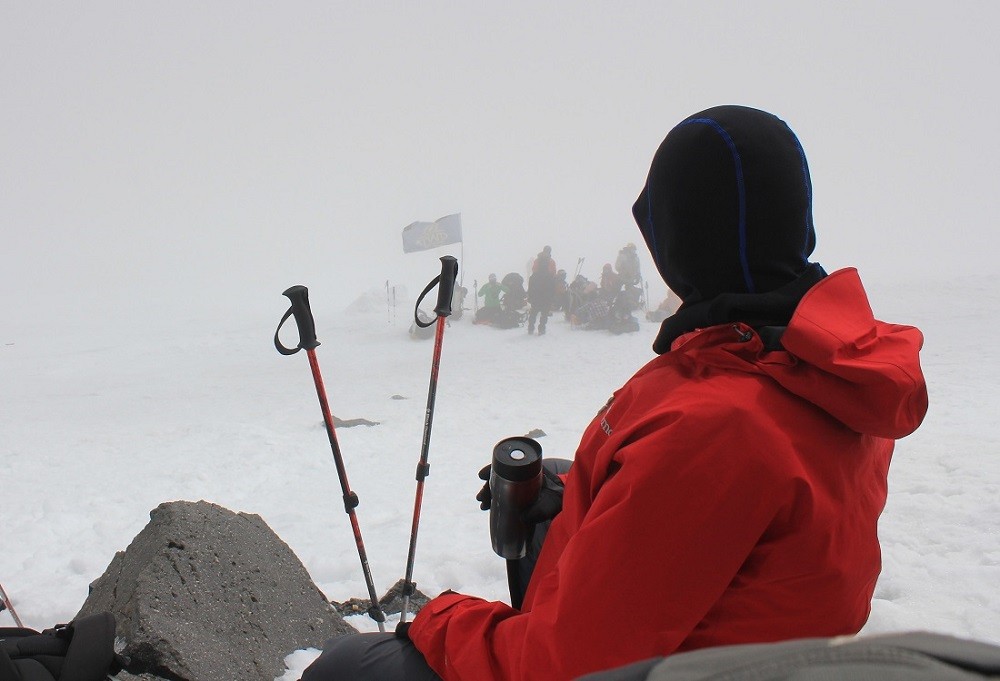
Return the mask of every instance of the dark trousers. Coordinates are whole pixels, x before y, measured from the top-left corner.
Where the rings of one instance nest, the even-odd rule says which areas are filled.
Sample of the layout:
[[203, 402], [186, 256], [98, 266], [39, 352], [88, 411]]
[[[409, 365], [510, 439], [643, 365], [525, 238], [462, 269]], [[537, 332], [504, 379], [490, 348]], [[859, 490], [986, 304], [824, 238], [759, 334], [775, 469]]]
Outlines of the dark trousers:
[[549, 317], [550, 313], [548, 306], [544, 307], [532, 305], [529, 315], [528, 322], [528, 327], [529, 331], [533, 331], [535, 327], [536, 321], [540, 316], [538, 327], [540, 333], [544, 333], [548, 317]]
[[[401, 639], [390, 633], [362, 633], [335, 638], [327, 642], [321, 655], [305, 670], [300, 681], [440, 681], [440, 677], [428, 666], [423, 656], [409, 640]], [[506, 561], [512, 607], [520, 608], [549, 524], [545, 522], [536, 525], [525, 558]], [[557, 474], [568, 472], [571, 462], [563, 459], [546, 459], [544, 465]]]
[[343, 636], [328, 641], [322, 654], [305, 671], [299, 681], [440, 681], [440, 677], [428, 666], [422, 655], [410, 641], [397, 638], [393, 633], [362, 633]]

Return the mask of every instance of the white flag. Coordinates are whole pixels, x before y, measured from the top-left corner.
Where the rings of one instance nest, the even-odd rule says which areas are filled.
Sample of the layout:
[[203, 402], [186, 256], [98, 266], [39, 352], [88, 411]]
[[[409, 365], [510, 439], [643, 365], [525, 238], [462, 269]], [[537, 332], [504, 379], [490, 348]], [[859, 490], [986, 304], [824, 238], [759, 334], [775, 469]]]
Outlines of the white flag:
[[462, 241], [461, 218], [460, 213], [446, 216], [432, 222], [414, 222], [404, 228], [402, 235], [404, 253], [416, 252]]

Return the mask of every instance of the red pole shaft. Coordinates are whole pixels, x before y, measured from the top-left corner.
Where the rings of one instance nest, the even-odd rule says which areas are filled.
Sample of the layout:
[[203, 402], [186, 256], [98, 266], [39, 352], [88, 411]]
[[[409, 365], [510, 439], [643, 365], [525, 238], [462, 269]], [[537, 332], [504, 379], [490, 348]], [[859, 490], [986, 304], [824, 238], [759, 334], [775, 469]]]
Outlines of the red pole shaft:
[[355, 541], [363, 571], [372, 606], [369, 614], [376, 620], [380, 631], [384, 633], [384, 615], [380, 608], [358, 520], [354, 509], [359, 503], [358, 497], [350, 488], [342, 453], [336, 436], [333, 419], [329, 406], [324, 384], [314, 349], [310, 348], [307, 353], [326, 428], [343, 494], [345, 509], [349, 516]]
[[406, 571], [404, 582], [403, 602], [400, 622], [406, 622], [409, 600], [413, 587], [412, 576], [414, 567], [416, 547], [424, 486], [424, 480], [429, 473], [428, 457], [441, 353], [446, 317], [442, 315], [437, 318], [435, 339], [424, 426], [420, 459], [416, 473], [417, 482]]
[[10, 612], [17, 626], [23, 628], [24, 625], [13, 606], [12, 602], [1, 584], [0, 585], [0, 596], [6, 609]]

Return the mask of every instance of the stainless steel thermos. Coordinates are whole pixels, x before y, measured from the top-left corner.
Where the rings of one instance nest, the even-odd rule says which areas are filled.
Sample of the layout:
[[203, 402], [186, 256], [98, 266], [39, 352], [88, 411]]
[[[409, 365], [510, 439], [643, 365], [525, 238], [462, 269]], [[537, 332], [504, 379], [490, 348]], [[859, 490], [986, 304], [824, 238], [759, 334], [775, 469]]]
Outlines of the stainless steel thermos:
[[489, 484], [491, 494], [490, 519], [490, 532], [493, 551], [505, 559], [516, 559], [524, 557], [532, 528], [521, 520], [521, 512], [537, 499], [543, 481], [542, 464], [542, 449], [538, 442], [528, 437], [511, 437], [500, 441], [494, 448]]

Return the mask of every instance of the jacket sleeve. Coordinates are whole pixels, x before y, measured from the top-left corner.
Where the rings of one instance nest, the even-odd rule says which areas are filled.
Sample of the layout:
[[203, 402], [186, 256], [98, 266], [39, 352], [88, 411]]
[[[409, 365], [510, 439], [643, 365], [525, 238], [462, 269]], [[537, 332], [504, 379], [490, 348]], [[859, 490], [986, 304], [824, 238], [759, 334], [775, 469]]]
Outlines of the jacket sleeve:
[[415, 618], [409, 636], [444, 681], [504, 679], [570, 679], [584, 673], [675, 651], [725, 590], [773, 518], [780, 503], [779, 470], [764, 457], [747, 456], [746, 444], [754, 430], [731, 418], [722, 429], [717, 419], [693, 419], [680, 417], [649, 424], [627, 444], [588, 431], [580, 448], [597, 447], [596, 462], [610, 463], [615, 473], [607, 477], [571, 469], [564, 512], [554, 521], [546, 542], [556, 533], [566, 543], [553, 568], [533, 577], [530, 611], [518, 612], [505, 604], [452, 593], [432, 600]]

